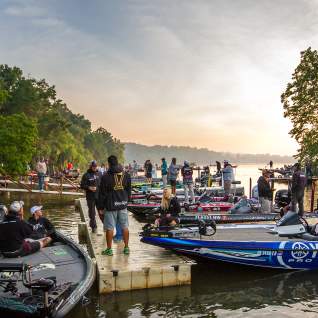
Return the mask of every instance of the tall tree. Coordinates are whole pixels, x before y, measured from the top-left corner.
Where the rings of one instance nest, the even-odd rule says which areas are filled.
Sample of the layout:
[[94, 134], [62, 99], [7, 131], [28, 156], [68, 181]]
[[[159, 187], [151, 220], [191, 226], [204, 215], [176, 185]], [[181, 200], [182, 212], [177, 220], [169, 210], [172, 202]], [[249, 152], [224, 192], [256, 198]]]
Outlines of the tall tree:
[[284, 111], [284, 117], [288, 117], [294, 125], [289, 134], [297, 141], [300, 146], [296, 157], [303, 161], [307, 160], [318, 161], [318, 54], [316, 50], [312, 50], [310, 46], [307, 50], [301, 52], [301, 59], [292, 76], [292, 81], [288, 83], [285, 91], [281, 96], [281, 102], [283, 103]]
[[25, 173], [27, 169], [27, 165], [31, 162], [32, 158], [35, 154], [37, 138], [37, 130], [35, 122], [22, 113], [9, 116], [0, 116], [0, 172], [3, 173], [13, 175], [21, 175]]

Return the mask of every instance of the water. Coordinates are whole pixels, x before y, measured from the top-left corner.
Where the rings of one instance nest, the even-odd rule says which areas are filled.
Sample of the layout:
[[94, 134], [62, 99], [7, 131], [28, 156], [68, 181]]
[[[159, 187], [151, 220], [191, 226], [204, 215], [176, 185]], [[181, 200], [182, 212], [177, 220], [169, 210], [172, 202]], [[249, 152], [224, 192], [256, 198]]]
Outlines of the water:
[[[146, 290], [118, 293], [100, 296], [96, 293], [96, 286], [88, 293], [89, 302], [85, 305], [80, 304], [69, 314], [67, 318], [139, 317], [192, 317], [245, 317], [249, 318], [256, 317], [318, 317], [318, 277], [317, 272], [281, 272], [245, 267], [232, 266], [223, 264], [218, 265], [210, 263], [193, 266], [192, 285], [159, 289]], [[43, 204], [45, 213], [54, 223], [56, 227], [77, 241], [77, 224], [80, 220], [80, 216], [75, 210], [72, 199], [57, 202], [56, 199], [45, 196], [35, 195], [27, 199], [26, 195], [16, 194], [7, 199], [0, 198], [0, 200], [8, 202], [18, 198], [26, 201], [26, 211], [32, 204]], [[260, 174], [256, 165], [238, 167], [236, 174], [236, 179], [241, 180], [248, 194], [249, 180], [250, 176], [254, 186]], [[287, 185], [277, 184], [276, 189], [285, 187]], [[310, 196], [310, 191], [306, 195], [307, 201]]]

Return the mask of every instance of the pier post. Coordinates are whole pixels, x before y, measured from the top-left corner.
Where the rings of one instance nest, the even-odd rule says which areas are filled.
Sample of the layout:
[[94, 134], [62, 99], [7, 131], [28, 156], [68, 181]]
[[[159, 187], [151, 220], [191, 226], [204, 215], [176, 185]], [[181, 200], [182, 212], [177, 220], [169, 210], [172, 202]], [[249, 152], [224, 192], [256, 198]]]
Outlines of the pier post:
[[252, 195], [252, 179], [250, 176], [249, 181], [249, 199], [251, 199]]
[[311, 203], [310, 212], [313, 212], [314, 208], [314, 198], [316, 185], [315, 180], [312, 180], [311, 191]]

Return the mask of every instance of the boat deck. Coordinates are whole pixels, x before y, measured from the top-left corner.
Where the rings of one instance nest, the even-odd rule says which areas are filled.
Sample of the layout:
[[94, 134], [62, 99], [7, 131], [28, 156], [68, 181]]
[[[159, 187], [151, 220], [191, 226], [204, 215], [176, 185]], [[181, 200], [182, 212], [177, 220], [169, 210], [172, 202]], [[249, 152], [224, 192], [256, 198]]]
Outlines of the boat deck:
[[127, 256], [123, 254], [123, 243], [114, 243], [113, 246], [114, 255], [112, 257], [101, 255], [102, 250], [105, 249], [106, 244], [103, 230], [103, 226], [99, 219], [97, 220], [98, 226], [97, 233], [92, 233], [89, 227], [88, 211], [85, 199], [79, 199], [75, 201], [80, 211], [87, 238], [87, 242], [92, 256], [96, 258], [98, 275], [99, 293], [108, 293], [114, 291], [123, 291], [127, 290], [182, 285], [191, 283], [191, 264], [194, 264], [187, 258], [178, 256], [171, 252], [161, 248], [141, 243], [139, 233], [142, 229], [142, 224], [137, 221], [132, 215], [129, 215], [129, 223], [130, 239], [129, 243], [131, 254]]

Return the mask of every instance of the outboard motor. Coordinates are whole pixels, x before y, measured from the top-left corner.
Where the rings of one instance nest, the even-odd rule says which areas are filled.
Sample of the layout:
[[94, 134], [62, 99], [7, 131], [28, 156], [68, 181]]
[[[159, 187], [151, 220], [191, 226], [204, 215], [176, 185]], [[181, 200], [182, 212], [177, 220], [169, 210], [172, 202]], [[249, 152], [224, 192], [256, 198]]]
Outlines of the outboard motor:
[[286, 189], [280, 189], [282, 190], [278, 190], [275, 195], [275, 203], [278, 208], [283, 208], [288, 205], [290, 204], [291, 200], [291, 192]]
[[299, 216], [296, 212], [289, 211], [277, 222], [275, 232], [276, 232], [281, 236], [291, 236], [296, 235], [303, 234], [307, 232], [305, 227], [302, 222]]

